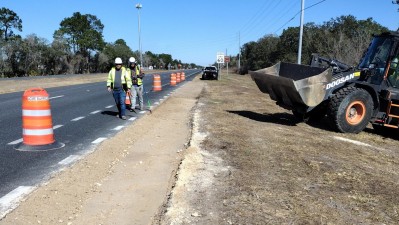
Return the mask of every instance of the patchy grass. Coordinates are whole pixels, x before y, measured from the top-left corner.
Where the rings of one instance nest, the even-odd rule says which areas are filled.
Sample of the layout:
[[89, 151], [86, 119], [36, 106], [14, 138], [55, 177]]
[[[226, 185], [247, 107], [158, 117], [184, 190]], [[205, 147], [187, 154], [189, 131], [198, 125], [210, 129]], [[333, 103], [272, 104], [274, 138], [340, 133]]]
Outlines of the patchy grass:
[[[399, 220], [399, 172], [398, 135], [385, 136], [381, 134], [377, 134], [369, 127], [359, 134], [342, 134], [331, 131], [325, 119], [309, 124], [297, 122], [291, 112], [279, 107], [266, 95], [260, 92], [255, 84], [248, 75], [223, 74], [221, 81], [206, 81], [208, 86], [200, 100], [202, 117], [207, 119], [202, 122], [201, 129], [209, 134], [201, 146], [204, 150], [221, 157], [231, 169], [231, 175], [216, 180], [217, 190], [207, 190], [213, 193], [212, 203], [207, 201], [206, 205], [215, 204], [219, 212], [219, 221], [234, 224], [387, 224], [396, 224]], [[360, 145], [349, 141], [361, 141]], [[206, 216], [202, 220], [205, 225]], [[207, 206], [202, 209], [207, 212]]]

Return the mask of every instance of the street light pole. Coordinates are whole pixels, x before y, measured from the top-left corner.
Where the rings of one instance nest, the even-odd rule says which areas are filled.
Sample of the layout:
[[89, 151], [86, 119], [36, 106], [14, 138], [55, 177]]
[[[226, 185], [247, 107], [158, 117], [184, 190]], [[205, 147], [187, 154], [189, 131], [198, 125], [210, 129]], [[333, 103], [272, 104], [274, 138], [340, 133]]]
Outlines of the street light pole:
[[137, 5], [136, 3], [136, 7], [138, 10], [138, 27], [139, 43], [139, 48], [140, 58], [140, 62], [141, 66], [143, 66], [142, 53], [141, 38], [141, 34], [140, 19], [140, 9], [142, 8], [142, 4], [138, 3]]
[[301, 64], [302, 47], [302, 42], [303, 30], [304, 14], [304, 10], [305, 0], [301, 0], [301, 9], [300, 26], [299, 43], [298, 51], [298, 55], [297, 64]]

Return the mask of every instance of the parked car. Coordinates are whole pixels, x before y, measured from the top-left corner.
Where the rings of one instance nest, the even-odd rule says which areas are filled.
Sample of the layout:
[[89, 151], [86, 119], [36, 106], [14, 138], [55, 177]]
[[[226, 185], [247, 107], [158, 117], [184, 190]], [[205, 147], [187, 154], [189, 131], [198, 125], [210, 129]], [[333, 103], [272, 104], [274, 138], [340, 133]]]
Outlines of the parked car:
[[202, 77], [203, 81], [205, 79], [218, 79], [218, 71], [216, 67], [214, 66], [208, 66], [210, 67], [205, 67], [205, 69], [203, 71]]

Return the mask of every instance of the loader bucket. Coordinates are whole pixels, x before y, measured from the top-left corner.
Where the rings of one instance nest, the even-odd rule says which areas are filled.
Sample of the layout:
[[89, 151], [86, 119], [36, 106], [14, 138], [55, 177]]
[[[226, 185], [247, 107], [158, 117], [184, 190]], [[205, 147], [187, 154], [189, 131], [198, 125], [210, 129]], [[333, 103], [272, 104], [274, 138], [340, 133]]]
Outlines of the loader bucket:
[[331, 69], [321, 68], [295, 64], [280, 62], [273, 66], [255, 71], [249, 71], [252, 78], [263, 93], [269, 94], [272, 100], [276, 101], [277, 104], [285, 108], [295, 110], [299, 108], [306, 109], [310, 107], [314, 107], [321, 103], [324, 99], [326, 92], [325, 88], [327, 83], [331, 82], [332, 78], [332, 74]]

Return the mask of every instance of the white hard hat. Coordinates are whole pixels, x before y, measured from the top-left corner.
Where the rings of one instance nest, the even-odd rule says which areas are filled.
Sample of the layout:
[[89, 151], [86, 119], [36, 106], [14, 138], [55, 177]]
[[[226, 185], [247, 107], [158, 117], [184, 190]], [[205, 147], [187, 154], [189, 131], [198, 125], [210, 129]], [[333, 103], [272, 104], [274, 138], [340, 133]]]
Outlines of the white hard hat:
[[134, 57], [130, 57], [129, 60], [130, 63], [135, 63], [136, 61]]
[[115, 58], [115, 64], [122, 64], [122, 59], [120, 57], [116, 57], [118, 58]]
[[398, 58], [396, 57], [391, 61], [390, 68], [396, 69], [396, 68], [398, 64]]

